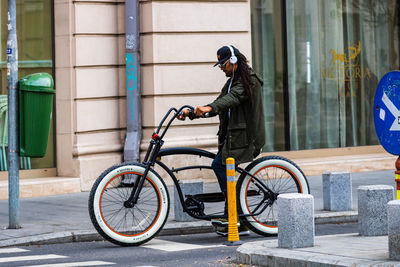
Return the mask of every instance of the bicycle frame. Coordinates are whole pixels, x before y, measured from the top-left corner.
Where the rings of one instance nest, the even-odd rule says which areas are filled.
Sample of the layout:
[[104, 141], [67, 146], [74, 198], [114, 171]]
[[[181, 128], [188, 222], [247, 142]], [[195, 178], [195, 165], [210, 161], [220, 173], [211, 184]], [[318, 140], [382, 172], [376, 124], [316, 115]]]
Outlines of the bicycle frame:
[[[212, 167], [208, 165], [194, 165], [177, 168], [172, 170], [162, 162], [160, 160], [156, 160], [156, 163], [165, 170], [172, 179], [176, 187], [180, 202], [184, 211], [190, 214], [186, 205], [183, 193], [179, 184], [179, 180], [177, 178], [174, 173], [181, 171], [192, 169], [212, 169]], [[195, 148], [181, 147], [174, 148], [170, 148], [159, 150], [158, 157], [173, 155], [181, 155], [185, 154], [188, 155], [192, 155], [214, 159], [216, 154], [212, 153], [208, 151]], [[263, 183], [255, 176], [244, 169], [237, 166], [236, 169], [240, 174], [244, 173], [252, 177], [256, 181], [264, 187], [259, 189], [266, 195], [271, 196], [274, 200], [278, 196], [273, 192]], [[266, 202], [263, 208], [259, 212], [250, 214], [239, 214], [239, 217], [248, 216], [256, 216], [262, 213], [270, 204], [269, 202]], [[221, 215], [206, 215], [204, 216], [190, 215], [198, 219], [206, 219], [221, 218]], [[256, 207], [255, 211], [259, 209], [259, 207]], [[269, 201], [272, 198], [268, 198]]]
[[[212, 167], [207, 165], [196, 165], [177, 168], [172, 170], [162, 162], [159, 159], [164, 156], [183, 154], [192, 155], [214, 159], [216, 154], [204, 150], [193, 148], [182, 147], [162, 149], [161, 148], [164, 142], [162, 139], [173, 121], [175, 120], [181, 111], [186, 108], [192, 111], [195, 109], [187, 105], [183, 105], [179, 110], [175, 108], [170, 109], [161, 121], [157, 129], [153, 134], [144, 159], [142, 163], [146, 166], [145, 171], [141, 177], [136, 180], [129, 198], [124, 202], [124, 206], [131, 209], [136, 203], [146, 177], [151, 167], [157, 164], [166, 171], [173, 181], [178, 193], [180, 202], [184, 211], [194, 218], [206, 220], [217, 218], [221, 218], [221, 214], [215, 215], [204, 215], [204, 216], [192, 214], [185, 203], [184, 196], [178, 180], [174, 173], [178, 173], [180, 171], [192, 169], [212, 169]], [[264, 194], [264, 200], [268, 200], [264, 204], [260, 211], [250, 214], [239, 214], [240, 217], [247, 216], [256, 216], [262, 213], [271, 203], [271, 199], [275, 200], [278, 196], [273, 192], [263, 183], [256, 177], [244, 169], [237, 166], [236, 169], [240, 174], [244, 173], [250, 176], [262, 186], [262, 188], [258, 187]], [[160, 133], [163, 124], [173, 111], [176, 111], [165, 127], [161, 134]], [[253, 211], [257, 211], [261, 206], [261, 205]]]

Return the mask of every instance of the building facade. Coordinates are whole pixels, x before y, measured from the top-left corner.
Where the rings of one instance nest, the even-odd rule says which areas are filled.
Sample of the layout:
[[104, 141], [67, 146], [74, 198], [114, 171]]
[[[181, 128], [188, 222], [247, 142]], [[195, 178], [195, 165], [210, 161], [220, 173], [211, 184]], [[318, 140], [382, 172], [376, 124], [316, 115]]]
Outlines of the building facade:
[[[152, 133], [168, 109], [188, 104], [193, 106], [207, 104], [217, 96], [226, 78], [218, 68], [213, 68], [218, 47], [231, 43], [247, 56], [254, 69], [264, 77], [263, 91], [267, 133], [263, 155], [276, 154], [291, 158], [309, 175], [320, 174], [325, 171], [342, 170], [356, 171], [394, 169], [395, 157], [385, 152], [378, 143], [372, 117], [374, 92], [379, 80], [386, 72], [399, 68], [399, 39], [398, 4], [394, 1], [346, 0], [318, 0], [192, 1], [141, 1], [140, 5], [140, 40], [142, 111], [142, 129], [141, 152], [145, 150]], [[31, 170], [21, 170], [21, 197], [89, 190], [97, 176], [111, 165], [122, 162], [126, 125], [125, 32], [125, 0], [36, 0], [18, 0], [19, 77], [33, 72], [44, 71], [54, 75], [56, 92], [53, 124], [46, 159], [31, 159]], [[218, 122], [215, 118], [174, 123], [166, 136], [164, 147], [189, 146], [215, 151], [217, 142], [216, 134]], [[208, 171], [183, 173], [181, 179], [202, 179], [206, 181], [215, 181], [213, 174]], [[1, 47], [6, 47], [7, 32], [6, 25], [7, 6], [4, 0], [1, 6], [2, 24]], [[165, 158], [168, 165], [176, 167], [204, 160], [179, 157]], [[1, 172], [0, 197], [7, 198], [7, 172]], [[2, 94], [6, 94], [5, 57], [2, 53]]]

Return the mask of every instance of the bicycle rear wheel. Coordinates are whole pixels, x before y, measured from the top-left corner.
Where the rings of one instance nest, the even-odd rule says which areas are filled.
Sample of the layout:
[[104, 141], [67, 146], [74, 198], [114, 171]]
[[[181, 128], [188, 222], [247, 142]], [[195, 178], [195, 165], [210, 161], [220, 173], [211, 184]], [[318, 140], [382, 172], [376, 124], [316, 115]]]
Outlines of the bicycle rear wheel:
[[163, 180], [151, 168], [146, 177], [137, 202], [132, 208], [125, 207], [124, 203], [129, 197], [133, 188], [135, 180], [143, 177], [145, 170], [145, 165], [129, 163], [114, 166], [105, 171], [96, 181], [91, 190], [89, 200], [89, 212], [91, 220], [96, 230], [107, 240], [118, 245], [125, 246], [134, 246], [142, 244], [150, 240], [161, 230], [167, 219], [169, 210], [169, 197], [167, 189]]
[[[298, 193], [309, 194], [309, 188], [308, 183], [304, 174], [296, 164], [286, 158], [277, 156], [270, 156], [260, 158], [249, 164], [245, 169], [257, 178], [257, 180], [246, 174], [242, 173], [238, 180], [237, 189], [237, 196], [239, 203], [239, 211], [243, 214], [249, 214], [240, 219], [254, 232], [261, 235], [266, 236], [277, 234], [278, 230], [277, 223], [276, 199], [279, 194], [288, 193]], [[266, 185], [273, 193], [272, 196], [265, 188]]]

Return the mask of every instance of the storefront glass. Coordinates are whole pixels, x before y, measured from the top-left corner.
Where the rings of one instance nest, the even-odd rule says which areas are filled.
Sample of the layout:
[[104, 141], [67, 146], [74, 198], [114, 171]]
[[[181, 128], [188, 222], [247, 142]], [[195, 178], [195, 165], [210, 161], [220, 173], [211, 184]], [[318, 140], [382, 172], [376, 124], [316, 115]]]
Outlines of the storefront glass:
[[[19, 68], [18, 73], [19, 79], [30, 74], [40, 72], [46, 72], [54, 77], [53, 68], [53, 35], [52, 0], [17, 0], [17, 27], [18, 49], [18, 64]], [[0, 94], [7, 95], [7, 70], [6, 65], [7, 57], [6, 53], [7, 41], [7, 25], [8, 1], [1, 1], [1, 43], [0, 51], [1, 55], [0, 70], [0, 80], [1, 90]], [[55, 166], [54, 153], [54, 145], [53, 124], [51, 127], [49, 141], [45, 158], [30, 159], [31, 164], [30, 168], [50, 168]], [[0, 130], [3, 131], [4, 125], [0, 120]], [[27, 164], [23, 163], [22, 167], [26, 170]]]
[[[253, 67], [264, 76], [264, 103], [267, 121], [267, 138], [266, 151], [312, 149], [372, 145], [378, 144], [373, 121], [373, 98], [379, 80], [386, 72], [399, 69], [399, 25], [398, 12], [400, 5], [397, 1], [349, 0], [288, 0], [284, 1], [261, 0], [252, 2]], [[285, 136], [283, 142], [276, 136]], [[282, 110], [279, 105], [285, 105]]]

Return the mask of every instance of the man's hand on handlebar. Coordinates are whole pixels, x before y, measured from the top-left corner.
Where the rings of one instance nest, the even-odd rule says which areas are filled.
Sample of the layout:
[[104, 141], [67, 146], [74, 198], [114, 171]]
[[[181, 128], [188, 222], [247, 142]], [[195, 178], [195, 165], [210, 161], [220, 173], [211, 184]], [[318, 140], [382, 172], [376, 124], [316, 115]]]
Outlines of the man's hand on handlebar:
[[210, 106], [197, 106], [195, 110], [194, 109], [194, 114], [199, 117], [204, 117], [206, 113], [208, 113], [212, 111], [212, 107]]
[[190, 110], [188, 109], [184, 109], [186, 110], [182, 110], [177, 117], [177, 119], [184, 121], [189, 115]]
[[209, 106], [198, 106], [194, 111], [190, 109], [187, 109], [183, 110], [178, 114], [177, 119], [184, 121], [186, 117], [189, 117], [192, 121], [192, 119], [204, 117], [208, 117], [209, 112], [213, 111], [211, 110], [213, 109]]

